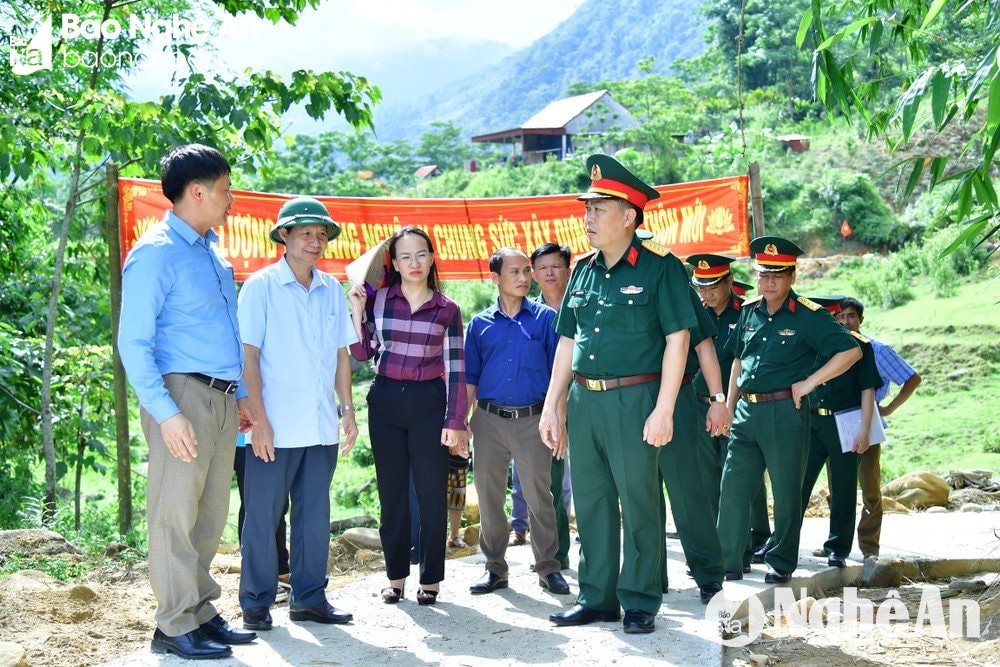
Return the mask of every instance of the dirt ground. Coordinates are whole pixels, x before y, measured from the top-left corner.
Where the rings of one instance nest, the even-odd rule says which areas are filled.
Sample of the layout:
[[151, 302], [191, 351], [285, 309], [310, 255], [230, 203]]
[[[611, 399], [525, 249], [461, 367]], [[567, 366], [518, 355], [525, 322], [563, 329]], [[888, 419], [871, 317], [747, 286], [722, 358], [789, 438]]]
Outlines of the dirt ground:
[[[101, 664], [147, 647], [153, 630], [155, 603], [147, 578], [144, 562], [129, 570], [114, 567], [91, 571], [76, 585], [66, 585], [40, 572], [24, 571], [0, 579], [0, 665], [62, 665], [74, 667]], [[732, 666], [774, 664], [803, 666], [890, 665], [1000, 665], [1000, 616], [996, 617], [993, 629], [980, 641], [937, 637], [924, 633], [891, 633], [877, 628], [857, 636], [806, 631], [803, 636], [789, 636], [786, 627], [768, 628], [760, 639], [746, 648], [725, 650], [723, 664]], [[379, 552], [349, 548], [336, 540], [331, 547], [329, 590], [336, 589], [385, 569]], [[223, 590], [217, 606], [226, 618], [238, 620], [240, 612], [237, 600], [240, 561], [236, 546], [224, 544], [213, 564], [213, 573]], [[984, 596], [1000, 601], [1000, 584], [995, 584]], [[476, 552], [474, 548], [451, 552], [450, 557], [468, 556]], [[812, 504], [817, 515], [823, 511], [822, 496], [817, 496]], [[466, 534], [466, 541], [474, 544], [478, 535]], [[26, 662], [16, 662], [21, 650], [26, 654]]]

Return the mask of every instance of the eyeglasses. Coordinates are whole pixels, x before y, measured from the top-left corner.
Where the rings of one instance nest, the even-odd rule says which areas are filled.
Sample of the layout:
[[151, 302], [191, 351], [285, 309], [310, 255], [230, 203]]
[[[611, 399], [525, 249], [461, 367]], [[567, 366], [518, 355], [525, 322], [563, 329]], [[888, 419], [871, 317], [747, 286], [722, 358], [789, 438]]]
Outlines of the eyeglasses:
[[396, 260], [402, 264], [409, 264], [415, 261], [418, 264], [422, 264], [430, 258], [431, 253], [427, 251], [421, 251], [413, 255], [405, 254], [397, 255]]

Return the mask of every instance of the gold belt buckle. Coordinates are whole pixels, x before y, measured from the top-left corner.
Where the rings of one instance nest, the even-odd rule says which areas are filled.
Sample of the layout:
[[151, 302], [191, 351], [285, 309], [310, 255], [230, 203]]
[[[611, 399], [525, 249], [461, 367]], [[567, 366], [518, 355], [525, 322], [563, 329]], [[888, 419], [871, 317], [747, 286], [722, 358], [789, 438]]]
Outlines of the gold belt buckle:
[[755, 403], [757, 402], [756, 397], [756, 395], [751, 393], [747, 393], [745, 397], [748, 402], [756, 404]]
[[602, 379], [597, 379], [585, 378], [588, 390], [595, 391], [604, 391], [604, 383]]

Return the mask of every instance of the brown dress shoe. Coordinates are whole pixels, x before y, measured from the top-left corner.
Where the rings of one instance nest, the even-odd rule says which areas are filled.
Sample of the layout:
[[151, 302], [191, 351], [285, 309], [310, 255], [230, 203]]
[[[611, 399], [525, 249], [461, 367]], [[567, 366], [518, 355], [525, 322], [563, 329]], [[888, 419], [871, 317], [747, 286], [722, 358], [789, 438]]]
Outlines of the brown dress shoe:
[[518, 546], [526, 544], [526, 537], [525, 533], [516, 531], [512, 531], [510, 537], [509, 546]]

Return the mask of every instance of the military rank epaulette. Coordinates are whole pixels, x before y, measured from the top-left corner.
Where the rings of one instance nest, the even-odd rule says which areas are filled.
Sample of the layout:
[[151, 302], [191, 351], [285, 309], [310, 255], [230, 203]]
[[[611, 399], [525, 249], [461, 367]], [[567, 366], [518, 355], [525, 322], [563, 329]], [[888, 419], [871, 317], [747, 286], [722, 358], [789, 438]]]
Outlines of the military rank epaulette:
[[802, 296], [797, 297], [798, 302], [805, 306], [809, 309], [813, 311], [823, 310], [823, 307], [811, 300], [806, 297]]
[[870, 339], [869, 339], [865, 336], [857, 332], [851, 331], [850, 333], [857, 339], [862, 342], [870, 344]]
[[670, 254], [670, 249], [665, 247], [654, 241], [650, 240], [645, 240], [640, 244], [643, 248], [661, 257], [664, 257]]
[[744, 300], [742, 304], [744, 307], [752, 305], [756, 303], [762, 299], [764, 295], [757, 295], [757, 296], [750, 298]]

